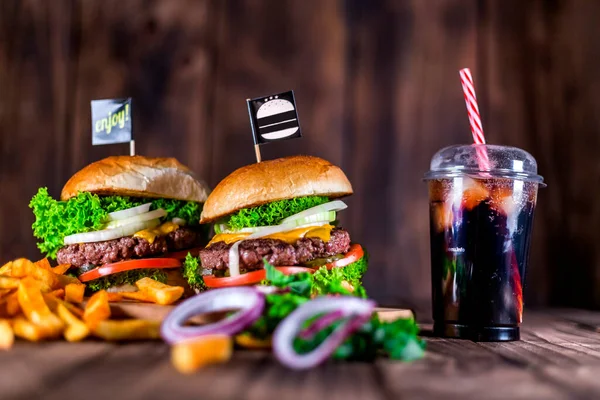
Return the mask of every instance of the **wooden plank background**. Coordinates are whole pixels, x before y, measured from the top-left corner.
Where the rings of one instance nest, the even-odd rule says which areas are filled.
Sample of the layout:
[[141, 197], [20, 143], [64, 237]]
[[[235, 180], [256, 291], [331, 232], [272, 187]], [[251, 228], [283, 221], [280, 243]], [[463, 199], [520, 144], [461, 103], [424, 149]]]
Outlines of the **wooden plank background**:
[[338, 0], [313, 1], [189, 0], [1, 0], [0, 9], [0, 262], [19, 256], [38, 257], [30, 227], [33, 219], [27, 204], [39, 186], [47, 186], [54, 196], [73, 173], [88, 163], [112, 154], [128, 154], [127, 145], [90, 146], [90, 99], [133, 96], [137, 152], [152, 156], [176, 156], [213, 185], [234, 169], [254, 160], [244, 99], [295, 88], [304, 138], [262, 147], [265, 158], [298, 153], [318, 154], [344, 167], [357, 192], [348, 200], [350, 208], [343, 216], [344, 225], [371, 253], [372, 267], [365, 280], [371, 295], [384, 304], [428, 305], [430, 293], [427, 190], [421, 179], [434, 152], [445, 145], [469, 141], [470, 136], [457, 70], [469, 65], [474, 73], [486, 133], [490, 142], [523, 147], [536, 157], [549, 186], [540, 193], [526, 293], [528, 305], [600, 306], [600, 291], [594, 289], [600, 282], [600, 206], [598, 200], [600, 133], [600, 45], [599, 2], [584, 0], [390, 0], [386, 1]]

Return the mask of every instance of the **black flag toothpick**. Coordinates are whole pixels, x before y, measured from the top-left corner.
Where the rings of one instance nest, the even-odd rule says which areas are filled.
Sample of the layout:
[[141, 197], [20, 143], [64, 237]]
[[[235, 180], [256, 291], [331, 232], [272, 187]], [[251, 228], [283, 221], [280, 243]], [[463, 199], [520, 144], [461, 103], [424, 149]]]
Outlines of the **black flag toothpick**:
[[301, 133], [293, 90], [273, 95], [251, 99], [247, 99], [247, 104], [253, 136], [257, 162], [261, 162], [260, 145], [276, 141], [302, 137]]
[[91, 101], [92, 123], [92, 145], [100, 145], [130, 142], [130, 155], [135, 155], [135, 143], [132, 135], [131, 98], [115, 99], [95, 100]]

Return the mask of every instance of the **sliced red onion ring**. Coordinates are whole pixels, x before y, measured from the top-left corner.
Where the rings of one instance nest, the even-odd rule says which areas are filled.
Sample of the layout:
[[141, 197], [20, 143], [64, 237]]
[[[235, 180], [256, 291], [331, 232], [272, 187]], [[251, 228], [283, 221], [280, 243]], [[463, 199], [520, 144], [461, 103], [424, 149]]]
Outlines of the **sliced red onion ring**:
[[[305, 303], [295, 310], [277, 326], [273, 336], [273, 347], [275, 355], [281, 363], [292, 369], [304, 369], [313, 367], [324, 361], [356, 330], [369, 320], [376, 304], [369, 300], [352, 297], [323, 297]], [[304, 354], [298, 354], [293, 347], [293, 343], [306, 320], [319, 314], [335, 313], [340, 318], [348, 318], [348, 320], [335, 329], [327, 339], [311, 352]], [[334, 322], [330, 320], [325, 322]]]
[[299, 331], [298, 337], [305, 340], [309, 340], [313, 338], [317, 333], [333, 324], [336, 321], [344, 318], [344, 313], [340, 310], [336, 310], [322, 316], [317, 319], [310, 324], [306, 329]]
[[[233, 287], [207, 291], [188, 299], [180, 304], [166, 317], [161, 326], [161, 335], [164, 340], [171, 344], [188, 339], [211, 334], [218, 334], [233, 335], [243, 330], [252, 324], [261, 316], [265, 303], [264, 294], [252, 287]], [[200, 314], [224, 311], [239, 310], [234, 314], [229, 316], [224, 319], [213, 324], [198, 326], [184, 326], [185, 322], [192, 317]]]

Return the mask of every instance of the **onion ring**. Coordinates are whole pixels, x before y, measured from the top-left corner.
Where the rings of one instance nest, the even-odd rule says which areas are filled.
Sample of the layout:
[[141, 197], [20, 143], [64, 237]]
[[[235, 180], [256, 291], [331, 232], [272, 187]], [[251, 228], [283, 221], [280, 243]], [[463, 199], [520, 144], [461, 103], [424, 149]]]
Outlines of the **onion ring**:
[[[233, 335], [243, 330], [254, 323], [262, 314], [265, 304], [264, 294], [252, 287], [232, 287], [207, 291], [184, 301], [168, 314], [161, 326], [161, 336], [168, 343], [173, 344], [188, 339], [206, 335], [217, 334]], [[239, 308], [237, 312], [213, 324], [198, 326], [184, 326], [185, 322], [193, 316], [205, 313], [234, 310]]]
[[[305, 303], [292, 312], [289, 316], [280, 323], [273, 334], [273, 348], [275, 355], [280, 362], [291, 369], [306, 369], [317, 365], [324, 361], [355, 331], [370, 319], [375, 306], [374, 301], [346, 296], [342, 297], [323, 297]], [[305, 332], [300, 335], [309, 336], [314, 335], [311, 328], [315, 324], [321, 328], [326, 321], [329, 325], [336, 321], [326, 315], [334, 312], [337, 319], [346, 318], [348, 319], [334, 330], [317, 348], [306, 354], [298, 354], [295, 350], [293, 344], [294, 340], [302, 330], [303, 325], [308, 319], [320, 314], [327, 314], [318, 319], [308, 328], [311, 332]]]

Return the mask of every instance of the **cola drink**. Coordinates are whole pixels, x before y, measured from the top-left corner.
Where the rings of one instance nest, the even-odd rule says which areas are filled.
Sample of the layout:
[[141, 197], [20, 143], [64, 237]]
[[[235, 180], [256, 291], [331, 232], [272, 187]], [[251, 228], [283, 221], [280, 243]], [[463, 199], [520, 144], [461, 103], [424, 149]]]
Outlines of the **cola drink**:
[[468, 146], [456, 146], [441, 150], [432, 161], [432, 168], [426, 177], [429, 183], [432, 290], [434, 332], [440, 336], [463, 338], [479, 341], [518, 340], [523, 311], [523, 289], [528, 260], [538, 188], [542, 183], [534, 159], [527, 153], [518, 149], [499, 146], [485, 146], [491, 162], [488, 169], [482, 171], [475, 151], [476, 145]]

